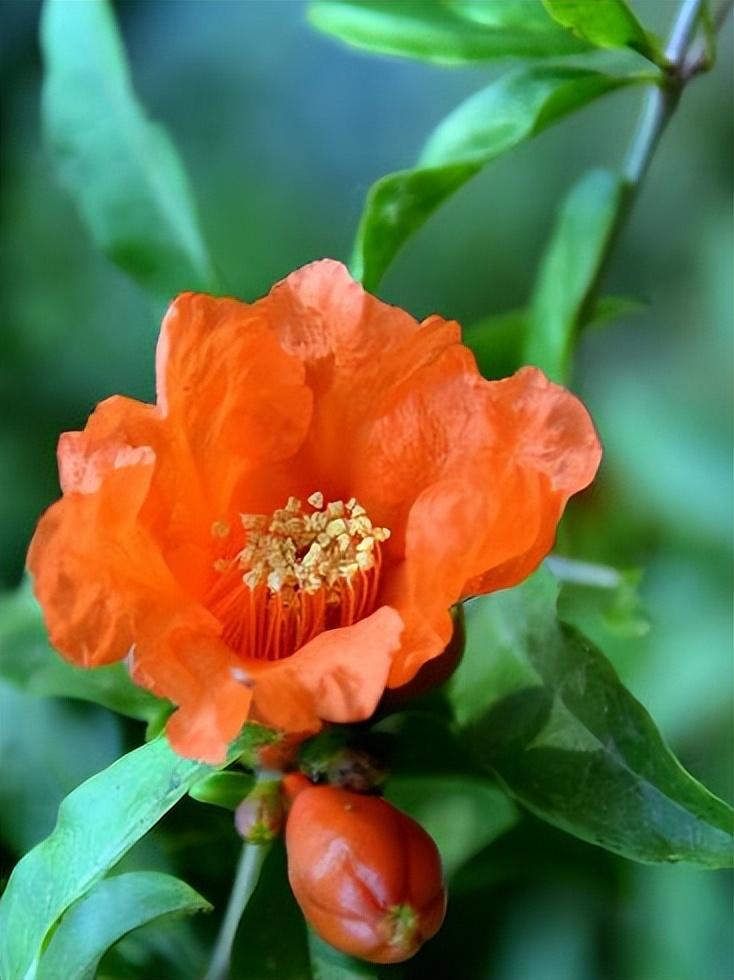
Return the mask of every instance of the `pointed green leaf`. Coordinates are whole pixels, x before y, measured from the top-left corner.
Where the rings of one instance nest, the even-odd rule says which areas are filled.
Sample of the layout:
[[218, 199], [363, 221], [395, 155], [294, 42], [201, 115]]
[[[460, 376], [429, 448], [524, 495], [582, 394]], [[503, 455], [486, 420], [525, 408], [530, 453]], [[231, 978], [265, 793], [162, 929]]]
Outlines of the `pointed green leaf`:
[[664, 64], [660, 41], [643, 27], [625, 0], [543, 0], [544, 7], [558, 23], [570, 29], [576, 36], [602, 48], [629, 48], [635, 50], [656, 64]]
[[146, 721], [152, 721], [168, 703], [134, 684], [125, 665], [120, 663], [89, 670], [78, 668], [67, 662], [49, 646], [39, 606], [33, 595], [30, 581], [26, 580], [17, 590], [0, 595], [0, 676], [27, 693], [39, 696], [66, 697], [94, 702], [127, 716]]
[[253, 774], [234, 771], [212, 773], [194, 784], [189, 791], [189, 795], [195, 800], [231, 810], [235, 810], [254, 786], [255, 778]]
[[599, 298], [589, 315], [580, 326], [585, 327], [595, 328], [607, 325], [609, 322], [641, 312], [648, 308], [648, 304], [641, 300], [631, 297], [611, 295]]
[[43, 119], [45, 134], [60, 176], [78, 205], [94, 240], [108, 257], [160, 300], [187, 289], [212, 290], [213, 269], [201, 236], [185, 171], [171, 140], [162, 127], [151, 122], [134, 96], [124, 51], [108, 0], [86, 0], [82, 3], [70, 3], [65, 0], [46, 0], [42, 13], [41, 43], [44, 60]]
[[75, 789], [61, 804], [56, 826], [52, 833], [25, 856], [14, 869], [0, 903], [0, 977], [24, 980], [34, 978], [42, 948], [59, 917], [101, 879], [134, 844], [202, 777], [212, 771], [213, 767], [176, 755], [163, 736], [122, 757]]
[[132, 872], [101, 880], [89, 893], [66, 912], [41, 958], [36, 980], [92, 980], [101, 957], [118, 940], [141, 926], [166, 916], [185, 915], [211, 910], [210, 904], [188, 885], [172, 876], [156, 872]]
[[313, 26], [350, 44], [371, 52], [407, 57], [444, 65], [458, 65], [510, 56], [533, 57], [573, 54], [587, 49], [588, 44], [560, 28], [539, 4], [518, 4], [516, 0], [493, 0], [489, 3], [475, 0], [388, 0], [318, 0], [310, 6], [308, 16]]
[[636, 77], [616, 77], [581, 68], [537, 67], [509, 73], [471, 97], [450, 114], [434, 131], [423, 152], [417, 168], [387, 175], [374, 184], [369, 192], [358, 231], [352, 265], [355, 277], [361, 279], [368, 291], [375, 289], [386, 269], [405, 240], [421, 226], [438, 206], [492, 160], [540, 132], [557, 120], [610, 91], [641, 80]]
[[[531, 315], [530, 309], [522, 307], [500, 313], [492, 314], [470, 324], [462, 330], [462, 339], [475, 355], [480, 372], [488, 379], [497, 379], [506, 377], [523, 365]], [[580, 314], [580, 328], [599, 328], [619, 318], [632, 315], [645, 309], [647, 304], [633, 298], [617, 296], [601, 297], [586, 316], [583, 308]]]
[[477, 760], [496, 774], [522, 803], [546, 820], [579, 837], [627, 857], [644, 862], [687, 861], [708, 867], [730, 867], [734, 862], [734, 819], [731, 809], [685, 771], [663, 741], [650, 716], [621, 683], [609, 662], [583, 635], [556, 620], [557, 584], [545, 569], [519, 587], [476, 600], [468, 610], [469, 637], [465, 657], [450, 685], [450, 697]]
[[566, 381], [569, 373], [574, 341], [596, 281], [623, 202], [624, 186], [622, 179], [611, 172], [600, 170], [587, 173], [573, 188], [562, 206], [548, 247], [543, 258], [531, 302], [530, 321], [525, 344], [523, 362], [541, 367], [549, 377], [557, 381]]

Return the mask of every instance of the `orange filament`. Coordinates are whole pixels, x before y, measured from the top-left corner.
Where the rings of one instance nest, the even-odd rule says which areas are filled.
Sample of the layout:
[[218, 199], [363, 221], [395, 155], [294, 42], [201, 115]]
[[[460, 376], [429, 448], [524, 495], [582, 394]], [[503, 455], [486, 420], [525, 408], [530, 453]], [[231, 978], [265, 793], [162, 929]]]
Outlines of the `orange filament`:
[[[274, 661], [291, 655], [324, 630], [353, 624], [373, 611], [380, 579], [381, 545], [389, 536], [387, 528], [375, 527], [356, 500], [330, 502], [324, 506], [323, 494], [316, 492], [307, 499], [313, 510], [306, 514], [301, 500], [291, 497], [285, 507], [275, 511], [269, 520], [266, 515], [242, 515], [246, 546], [232, 559], [219, 558], [213, 563], [218, 575], [207, 604], [222, 624], [222, 640], [239, 655]], [[227, 525], [217, 521], [212, 527], [213, 537], [224, 538], [229, 532]]]

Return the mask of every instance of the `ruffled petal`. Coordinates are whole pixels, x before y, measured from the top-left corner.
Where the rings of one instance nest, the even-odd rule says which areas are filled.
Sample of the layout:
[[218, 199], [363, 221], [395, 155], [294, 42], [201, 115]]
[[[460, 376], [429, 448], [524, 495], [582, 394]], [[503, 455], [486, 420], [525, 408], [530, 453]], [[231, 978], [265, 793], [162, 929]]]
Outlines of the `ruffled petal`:
[[312, 396], [304, 381], [304, 368], [300, 361], [285, 351], [254, 306], [233, 300], [188, 293], [178, 297], [166, 313], [158, 345], [156, 362], [158, 405], [168, 422], [171, 438], [181, 444], [179, 456], [193, 460], [186, 478], [198, 481], [211, 520], [230, 516], [233, 494], [245, 474], [291, 457], [302, 442], [310, 424]]
[[428, 658], [439, 655], [452, 634], [448, 608], [463, 597], [514, 585], [533, 571], [552, 547], [557, 524], [569, 497], [592, 481], [602, 451], [586, 410], [569, 392], [549, 382], [537, 369], [523, 369], [509, 380], [492, 384], [477, 377], [466, 354], [451, 348], [416, 377], [411, 386], [396, 394], [393, 408], [372, 428], [369, 458], [375, 470], [365, 469], [361, 493], [366, 502], [381, 491], [397, 515], [401, 499], [410, 502], [404, 526], [403, 559], [386, 583], [381, 598], [398, 609], [406, 624], [404, 640], [391, 671], [390, 686], [407, 683]]
[[359, 463], [358, 434], [379, 411], [385, 392], [407, 378], [446, 347], [459, 341], [459, 325], [433, 316], [422, 325], [404, 311], [384, 303], [364, 291], [351, 277], [342, 263], [322, 259], [295, 272], [273, 288], [270, 294], [255, 305], [284, 349], [302, 362], [314, 397], [313, 419], [299, 464], [319, 475], [319, 487], [333, 498], [349, 495], [354, 469]]
[[[537, 531], [528, 547], [519, 543], [500, 561], [496, 555], [481, 574], [469, 576], [462, 590], [463, 597], [515, 586], [534, 571], [552, 547], [558, 523], [570, 497], [587, 487], [595, 476], [601, 460], [602, 448], [589, 414], [581, 402], [566, 389], [551, 382], [537, 368], [525, 367], [508, 379], [491, 384], [495, 425], [503, 434], [505, 456], [526, 481], [535, 481], [537, 488], [535, 502], [523, 499], [525, 519], [533, 518]], [[500, 493], [503, 510], [510, 514], [513, 503], [510, 492]]]
[[383, 606], [368, 617], [351, 626], [323, 632], [291, 657], [272, 665], [250, 662], [246, 665], [254, 683], [253, 715], [265, 723], [290, 732], [312, 732], [319, 729], [323, 721], [346, 723], [364, 720], [372, 714], [385, 688], [393, 656], [399, 647], [403, 624], [401, 617], [393, 608]]
[[168, 721], [166, 731], [174, 750], [185, 756], [213, 764], [224, 762], [228, 744], [235, 738], [247, 719], [253, 692], [238, 680], [240, 671], [237, 658], [216, 636], [206, 630], [206, 624], [180, 625], [173, 616], [165, 625], [169, 634], [157, 633], [151, 621], [139, 628], [132, 664], [132, 675], [136, 682], [174, 701], [179, 707]]
[[134, 640], [136, 612], [160, 596], [173, 597], [178, 591], [154, 539], [139, 518], [150, 489], [155, 463], [155, 454], [149, 446], [131, 446], [120, 440], [121, 400], [111, 400], [99, 406], [85, 432], [62, 435], [59, 446], [59, 464], [66, 495], [46, 512], [40, 521], [29, 550], [28, 563], [53, 645], [72, 661], [83, 666], [97, 666], [126, 656]]

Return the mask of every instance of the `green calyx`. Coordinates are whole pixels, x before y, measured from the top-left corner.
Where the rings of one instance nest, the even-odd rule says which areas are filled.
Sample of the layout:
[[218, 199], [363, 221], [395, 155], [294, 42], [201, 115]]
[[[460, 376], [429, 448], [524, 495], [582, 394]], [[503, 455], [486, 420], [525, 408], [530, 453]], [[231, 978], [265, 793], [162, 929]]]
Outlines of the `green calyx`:
[[415, 909], [408, 904], [403, 903], [389, 907], [387, 921], [389, 944], [405, 952], [417, 947], [419, 940], [419, 918]]

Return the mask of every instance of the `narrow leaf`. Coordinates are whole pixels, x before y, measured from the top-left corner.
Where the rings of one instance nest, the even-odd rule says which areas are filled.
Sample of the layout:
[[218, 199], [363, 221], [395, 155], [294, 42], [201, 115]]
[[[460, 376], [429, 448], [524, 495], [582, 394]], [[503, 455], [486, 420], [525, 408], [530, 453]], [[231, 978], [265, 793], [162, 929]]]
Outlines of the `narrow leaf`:
[[458, 65], [510, 56], [535, 57], [571, 54], [588, 49], [587, 43], [558, 27], [539, 4], [518, 4], [516, 0], [492, 0], [490, 4], [461, 0], [442, 2], [431, 0], [318, 0], [310, 6], [308, 16], [313, 26], [350, 44], [374, 53], [402, 56], [445, 65]]
[[247, 795], [253, 787], [255, 780], [254, 775], [241, 772], [228, 771], [212, 773], [194, 784], [189, 791], [189, 795], [197, 801], [207, 803], [221, 807], [225, 809], [234, 810]]
[[625, 0], [542, 0], [544, 7], [558, 23], [570, 29], [576, 36], [602, 48], [629, 48], [635, 50], [656, 64], [664, 64], [660, 41], [643, 27]]
[[52, 833], [25, 856], [14, 869], [0, 903], [0, 977], [20, 980], [34, 977], [40, 953], [50, 931], [60, 916], [106, 874], [129, 849], [187, 792], [191, 785], [212, 770], [211, 766], [177, 756], [163, 736], [128, 754], [75, 789], [61, 804], [56, 826]]
[[646, 862], [687, 861], [708, 867], [730, 867], [734, 861], [732, 811], [684, 770], [662, 739], [648, 713], [624, 687], [604, 655], [575, 630], [556, 619], [557, 585], [548, 571], [540, 571], [520, 587], [477, 600], [468, 611], [469, 638], [465, 657], [451, 683], [451, 699], [477, 760], [496, 773], [519, 800], [544, 819], [581, 838], [633, 859]]
[[[463, 331], [463, 341], [474, 353], [481, 373], [488, 379], [505, 378], [524, 363], [531, 313], [529, 308], [521, 307], [500, 313], [491, 314], [468, 325]], [[646, 303], [633, 298], [618, 296], [609, 296], [600, 298], [587, 315], [584, 308], [580, 311], [580, 328], [600, 328], [617, 319], [632, 315], [646, 309]]]
[[531, 302], [530, 318], [523, 361], [541, 367], [553, 380], [567, 381], [575, 338], [596, 280], [623, 201], [624, 187], [622, 179], [611, 172], [599, 170], [586, 174], [572, 189], [561, 209], [548, 247], [543, 258]]
[[156, 872], [133, 872], [104, 879], [66, 912], [41, 958], [36, 980], [92, 980], [102, 955], [115, 943], [136, 928], [166, 916], [191, 914], [212, 909], [210, 904], [185, 883], [169, 875]]
[[120, 663], [89, 670], [78, 668], [65, 661], [48, 643], [40, 609], [33, 595], [30, 583], [27, 579], [17, 590], [0, 595], [0, 677], [30, 694], [47, 697], [67, 697], [94, 702], [127, 716], [150, 722], [160, 713], [167, 703], [134, 684], [125, 665]]
[[352, 271], [370, 291], [375, 289], [386, 269], [405, 240], [421, 226], [438, 206], [492, 160], [535, 135], [559, 119], [606, 93], [641, 79], [615, 77], [582, 68], [536, 67], [510, 73], [474, 95], [452, 112], [436, 129], [425, 147], [417, 168], [387, 175], [375, 183], [369, 192], [357, 234]]
[[647, 309], [648, 305], [644, 301], [631, 297], [610, 295], [600, 298], [589, 315], [581, 325], [593, 328], [604, 326], [612, 321], [639, 313]]
[[158, 298], [166, 299], [185, 289], [213, 289], [213, 272], [198, 225], [185, 171], [172, 143], [162, 127], [150, 121], [134, 96], [124, 51], [108, 0], [86, 0], [82, 3], [70, 3], [65, 0], [45, 0], [41, 24], [41, 43], [44, 60], [43, 119], [45, 134], [60, 175], [78, 205], [94, 239], [107, 256]]

